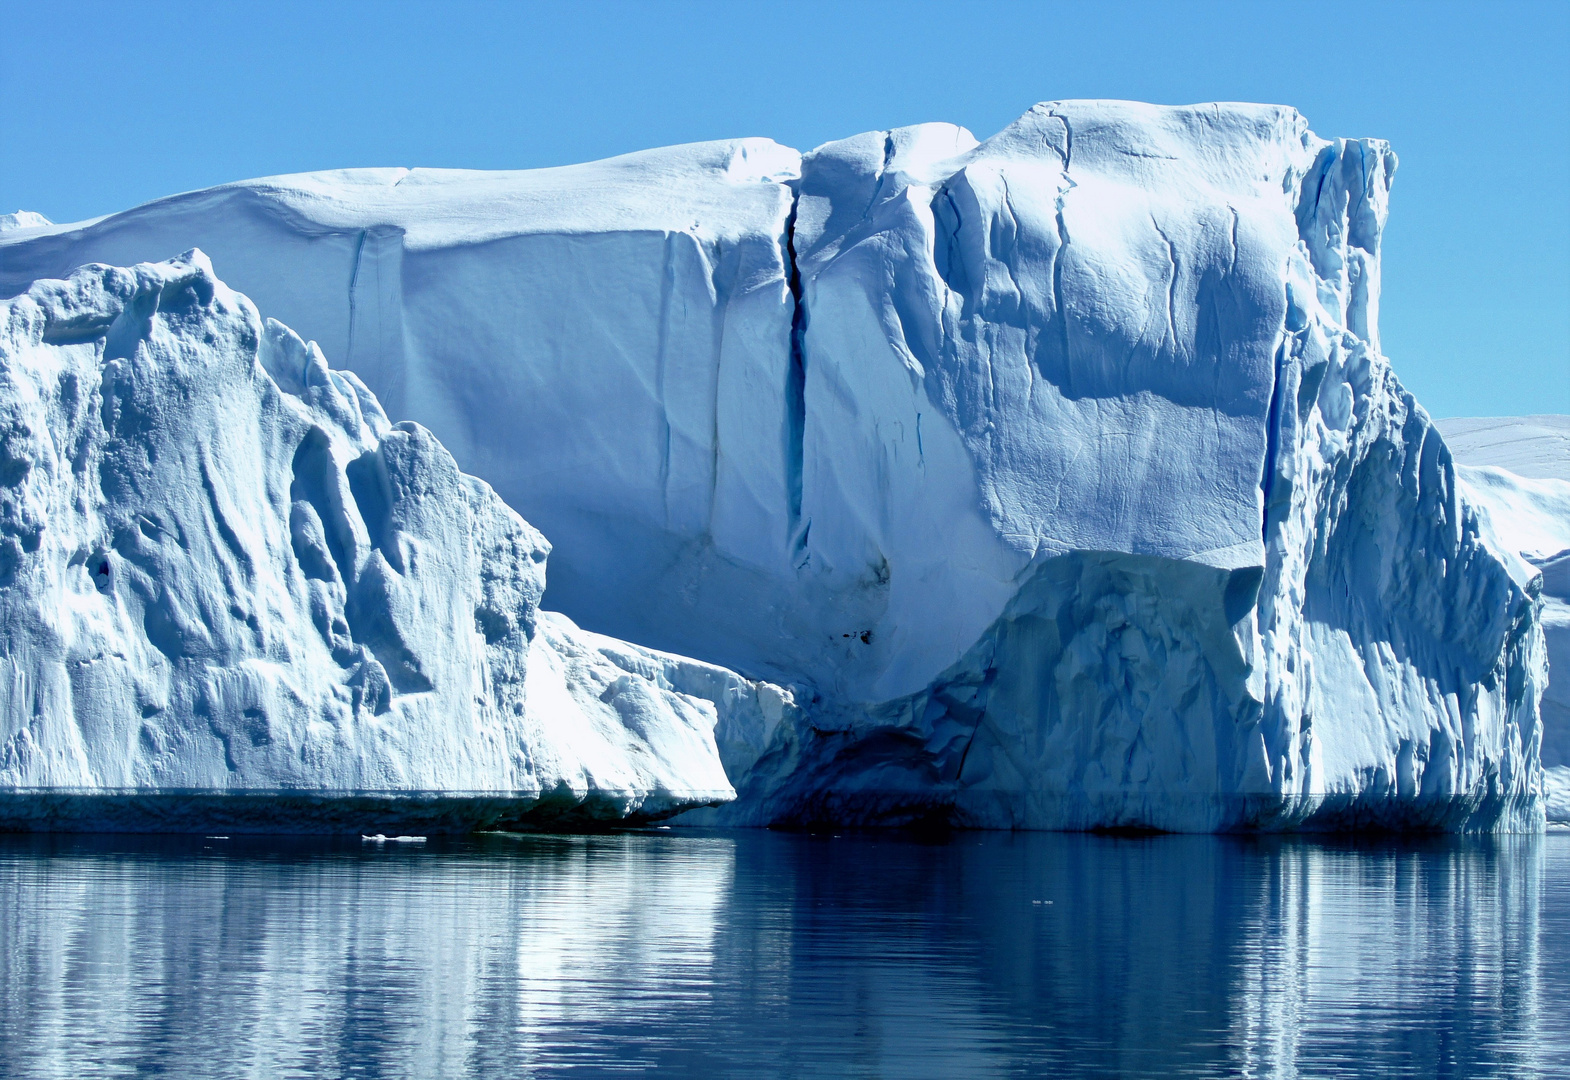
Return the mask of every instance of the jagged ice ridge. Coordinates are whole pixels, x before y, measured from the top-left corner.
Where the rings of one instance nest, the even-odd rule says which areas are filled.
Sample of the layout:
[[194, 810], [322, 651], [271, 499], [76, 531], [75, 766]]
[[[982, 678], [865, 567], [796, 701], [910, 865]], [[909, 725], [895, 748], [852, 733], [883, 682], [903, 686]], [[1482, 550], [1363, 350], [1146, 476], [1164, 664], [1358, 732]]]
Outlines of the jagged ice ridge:
[[538, 611], [549, 544], [480, 481], [464, 475], [428, 431], [414, 423], [391, 424], [366, 386], [218, 281], [200, 251], [170, 262], [120, 269], [92, 265], [0, 304], [0, 732], [0, 817], [9, 828], [442, 829], [655, 817], [733, 797], [712, 739], [717, 714], [789, 699], [723, 670], [586, 633], [563, 616]]

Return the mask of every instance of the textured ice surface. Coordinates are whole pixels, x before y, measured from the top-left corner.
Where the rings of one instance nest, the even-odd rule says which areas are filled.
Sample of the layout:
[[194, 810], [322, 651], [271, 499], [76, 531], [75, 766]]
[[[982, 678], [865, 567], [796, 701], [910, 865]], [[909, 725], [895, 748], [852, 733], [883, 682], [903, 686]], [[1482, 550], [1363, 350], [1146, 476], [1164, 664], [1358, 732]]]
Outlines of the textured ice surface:
[[1570, 417], [1549, 415], [1494, 418], [1461, 418], [1437, 421], [1461, 464], [1457, 469], [1468, 497], [1483, 507], [1499, 543], [1540, 569], [1549, 680], [1541, 700], [1542, 756], [1548, 793], [1547, 810], [1550, 821], [1570, 822]]
[[719, 816], [745, 822], [950, 820], [982, 825], [1212, 827], [1371, 824], [1530, 829], [1540, 823], [1537, 711], [1543, 648], [1524, 563], [1492, 545], [1460, 492], [1448, 449], [1378, 350], [1379, 245], [1395, 158], [1381, 141], [1319, 140], [1292, 109], [1242, 104], [1170, 108], [1113, 102], [1041, 104], [987, 142], [942, 123], [866, 134], [800, 154], [760, 139], [673, 147], [570, 168], [511, 173], [383, 169], [270, 178], [172, 197], [105, 219], [0, 238], [0, 294], [90, 260], [127, 263], [202, 245], [226, 277], [366, 379], [393, 414], [418, 420], [554, 542], [550, 603], [594, 629], [797, 686], [801, 710], [717, 725], [719, 750], [741, 797]]
[[170, 262], [121, 269], [91, 265], [62, 280], [41, 280], [0, 310], [0, 827], [150, 828], [221, 824], [225, 828], [443, 828], [549, 819], [648, 817], [732, 797], [713, 739], [716, 716], [756, 707], [761, 689], [725, 671], [583, 632], [564, 616], [538, 612], [549, 545], [482, 482], [463, 474], [426, 428], [390, 421], [354, 374], [329, 370], [321, 353], [217, 280], [199, 250]]

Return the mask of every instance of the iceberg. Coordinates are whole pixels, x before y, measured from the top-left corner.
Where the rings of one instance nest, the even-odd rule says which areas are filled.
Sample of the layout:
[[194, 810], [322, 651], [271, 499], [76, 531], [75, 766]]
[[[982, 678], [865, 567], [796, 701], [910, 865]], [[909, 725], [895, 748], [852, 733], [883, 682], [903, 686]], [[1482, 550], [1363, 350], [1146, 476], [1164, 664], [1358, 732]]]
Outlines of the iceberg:
[[1459, 479], [1468, 498], [1481, 507], [1500, 546], [1515, 553], [1541, 573], [1542, 618], [1549, 669], [1541, 704], [1542, 739], [1541, 752], [1546, 788], [1548, 820], [1570, 824], [1570, 417], [1557, 415], [1496, 418], [1454, 418], [1437, 422], [1456, 456]]
[[27, 211], [18, 211], [13, 213], [0, 214], [0, 233], [18, 230], [43, 227], [53, 224], [44, 216], [35, 212]]
[[760, 138], [657, 149], [585, 165], [521, 172], [367, 169], [268, 178], [178, 195], [102, 219], [0, 235], [0, 296], [88, 263], [145, 263], [198, 244], [237, 287], [359, 375], [391, 414], [417, 421], [553, 542], [550, 604], [593, 630], [791, 688], [716, 717], [715, 744], [737, 798], [705, 819], [730, 824], [946, 822], [963, 826], [1176, 829], [1396, 827], [1532, 830], [1543, 822], [1538, 715], [1545, 665], [1532, 568], [1499, 544], [1465, 493], [1445, 441], [1379, 350], [1379, 250], [1396, 158], [1383, 141], [1319, 139], [1291, 108], [1235, 104], [1171, 107], [1107, 101], [1043, 103], [985, 142], [947, 123], [868, 133], [800, 153]]
[[321, 352], [218, 280], [202, 252], [126, 269], [91, 264], [62, 280], [42, 279], [0, 309], [0, 829], [183, 829], [400, 832], [656, 818], [733, 797], [712, 733], [720, 714], [788, 699], [724, 670], [603, 638], [539, 608], [549, 544], [482, 482], [464, 474], [426, 428], [391, 421], [355, 374], [330, 370]]

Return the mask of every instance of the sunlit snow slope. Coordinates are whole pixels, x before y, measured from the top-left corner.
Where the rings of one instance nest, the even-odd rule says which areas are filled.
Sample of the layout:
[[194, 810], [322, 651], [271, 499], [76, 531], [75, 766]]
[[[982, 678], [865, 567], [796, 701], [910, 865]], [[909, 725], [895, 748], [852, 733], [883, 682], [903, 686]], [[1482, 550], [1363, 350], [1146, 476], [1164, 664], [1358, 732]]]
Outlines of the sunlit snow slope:
[[321, 353], [218, 281], [200, 251], [163, 264], [83, 268], [64, 280], [42, 280], [0, 309], [0, 828], [455, 828], [538, 821], [658, 816], [733, 797], [713, 741], [717, 715], [758, 709], [760, 692], [777, 714], [789, 698], [722, 670], [583, 632], [562, 616], [539, 612], [548, 543], [481, 482], [465, 475], [424, 427], [392, 423], [355, 375], [329, 370]]
[[987, 142], [941, 123], [860, 135], [803, 155], [758, 138], [669, 148], [569, 168], [510, 173], [384, 169], [270, 178], [173, 197], [91, 223], [15, 228], [0, 237], [0, 293], [91, 260], [126, 263], [202, 246], [225, 276], [367, 381], [392, 414], [418, 420], [553, 541], [551, 603], [594, 629], [796, 685], [803, 718], [764, 726], [719, 722], [719, 749], [740, 796], [722, 819], [755, 822], [946, 820], [1004, 826], [1533, 828], [1541, 821], [1537, 712], [1544, 659], [1526, 564], [1491, 545], [1459, 490], [1448, 449], [1378, 350], [1379, 243], [1396, 159], [1381, 141], [1319, 140], [1293, 110], [1265, 105], [1041, 104]]

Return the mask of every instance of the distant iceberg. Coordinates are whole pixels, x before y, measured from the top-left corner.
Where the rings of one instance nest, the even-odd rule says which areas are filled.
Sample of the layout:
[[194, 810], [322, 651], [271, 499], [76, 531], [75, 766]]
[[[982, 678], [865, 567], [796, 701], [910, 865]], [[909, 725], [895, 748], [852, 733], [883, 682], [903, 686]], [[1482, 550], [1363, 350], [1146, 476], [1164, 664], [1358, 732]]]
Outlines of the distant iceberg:
[[1437, 422], [1460, 463], [1457, 470], [1467, 498], [1481, 507], [1500, 546], [1518, 554], [1541, 573], [1542, 618], [1548, 661], [1548, 681], [1541, 701], [1542, 741], [1541, 757], [1545, 772], [1547, 817], [1552, 821], [1570, 824], [1570, 416], [1542, 416], [1450, 419]]
[[0, 214], [0, 233], [24, 229], [39, 228], [53, 224], [44, 216], [32, 211], [19, 211], [12, 213]]
[[[738, 797], [709, 820], [753, 824], [944, 822], [994, 827], [1535, 829], [1543, 823], [1538, 710], [1546, 665], [1532, 567], [1496, 542], [1464, 495], [1448, 448], [1378, 349], [1379, 247], [1396, 159], [1382, 141], [1317, 139], [1295, 111], [1270, 105], [1041, 104], [985, 143], [943, 123], [864, 134], [802, 154], [760, 138], [693, 144], [560, 169], [502, 173], [382, 168], [270, 178], [179, 195], [96, 221], [0, 236], [0, 296], [91, 262], [134, 264], [200, 245], [228, 279], [364, 379], [392, 414], [419, 422], [554, 542], [550, 602], [587, 627], [790, 687], [790, 704], [716, 710], [716, 749]], [[450, 783], [478, 750], [454, 733]], [[690, 797], [718, 801], [706, 781]]]

